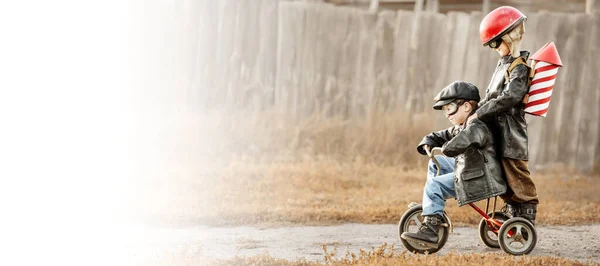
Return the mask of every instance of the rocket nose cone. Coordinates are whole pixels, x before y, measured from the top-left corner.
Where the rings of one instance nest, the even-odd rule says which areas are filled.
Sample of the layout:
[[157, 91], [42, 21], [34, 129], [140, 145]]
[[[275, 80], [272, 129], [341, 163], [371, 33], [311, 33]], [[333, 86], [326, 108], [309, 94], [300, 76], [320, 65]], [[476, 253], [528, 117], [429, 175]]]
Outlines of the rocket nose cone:
[[542, 61], [557, 65], [562, 67], [562, 62], [559, 55], [555, 45], [553, 42], [549, 42], [531, 56], [530, 59], [538, 61]]

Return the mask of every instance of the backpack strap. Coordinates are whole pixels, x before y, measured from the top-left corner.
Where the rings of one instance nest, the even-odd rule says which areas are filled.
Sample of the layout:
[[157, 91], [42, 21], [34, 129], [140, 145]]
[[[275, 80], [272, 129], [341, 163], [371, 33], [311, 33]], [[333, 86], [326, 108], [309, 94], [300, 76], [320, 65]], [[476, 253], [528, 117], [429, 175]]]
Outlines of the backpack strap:
[[[505, 84], [507, 84], [510, 80], [510, 74], [513, 69], [517, 66], [519, 65], [523, 65], [527, 66], [528, 70], [529, 70], [528, 81], [527, 85], [528, 89], [531, 84], [531, 82], [535, 73], [534, 72], [531, 67], [527, 64], [526, 59], [523, 57], [518, 57], [512, 62], [508, 68], [506, 73], [505, 74]], [[529, 93], [527, 92], [522, 101], [524, 105], [528, 103], [528, 101]]]

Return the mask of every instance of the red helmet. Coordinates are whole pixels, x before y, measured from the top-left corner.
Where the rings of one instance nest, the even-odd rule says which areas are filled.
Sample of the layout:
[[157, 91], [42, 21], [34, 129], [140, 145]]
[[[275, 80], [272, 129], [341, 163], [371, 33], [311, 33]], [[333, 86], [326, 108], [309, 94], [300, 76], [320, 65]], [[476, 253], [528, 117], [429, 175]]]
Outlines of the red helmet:
[[481, 22], [479, 30], [481, 43], [485, 46], [490, 45], [490, 42], [498, 40], [502, 36], [512, 30], [522, 22], [526, 20], [526, 16], [515, 8], [508, 6], [503, 6], [495, 9], [485, 16]]

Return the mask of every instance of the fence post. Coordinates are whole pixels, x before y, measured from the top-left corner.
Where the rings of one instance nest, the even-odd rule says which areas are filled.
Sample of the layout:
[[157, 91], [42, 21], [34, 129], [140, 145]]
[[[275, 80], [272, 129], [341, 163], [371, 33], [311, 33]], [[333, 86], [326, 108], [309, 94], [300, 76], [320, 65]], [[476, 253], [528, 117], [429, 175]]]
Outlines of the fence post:
[[482, 7], [482, 12], [484, 16], [490, 12], [490, 0], [483, 0]]
[[427, 0], [426, 3], [426, 8], [425, 10], [429, 12], [435, 12], [435, 13], [439, 12], [439, 0]]
[[600, 5], [599, 1], [595, 0], [586, 0], [586, 13], [589, 14], [600, 13]]
[[377, 12], [379, 3], [379, 0], [371, 0], [370, 3], [369, 11], [372, 12]]
[[418, 13], [422, 11], [423, 9], [424, 4], [424, 0], [416, 0], [415, 3], [414, 8], [414, 12]]

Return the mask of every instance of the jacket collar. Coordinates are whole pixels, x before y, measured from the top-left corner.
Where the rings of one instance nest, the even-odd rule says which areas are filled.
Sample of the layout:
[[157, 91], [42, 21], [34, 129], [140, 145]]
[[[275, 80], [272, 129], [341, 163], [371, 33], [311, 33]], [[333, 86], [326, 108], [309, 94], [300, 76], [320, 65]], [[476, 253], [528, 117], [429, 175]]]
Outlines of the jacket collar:
[[[513, 58], [511, 55], [507, 55], [500, 58], [500, 61], [502, 64], [511, 63], [517, 58]], [[521, 51], [520, 53], [520, 57], [522, 57], [527, 61], [530, 54], [530, 52], [526, 51]]]
[[465, 129], [467, 126], [467, 122], [469, 118], [470, 117], [474, 114], [476, 113], [474, 112], [472, 113], [468, 116], [466, 120], [463, 124], [458, 126], [458, 127], [461, 131]]

